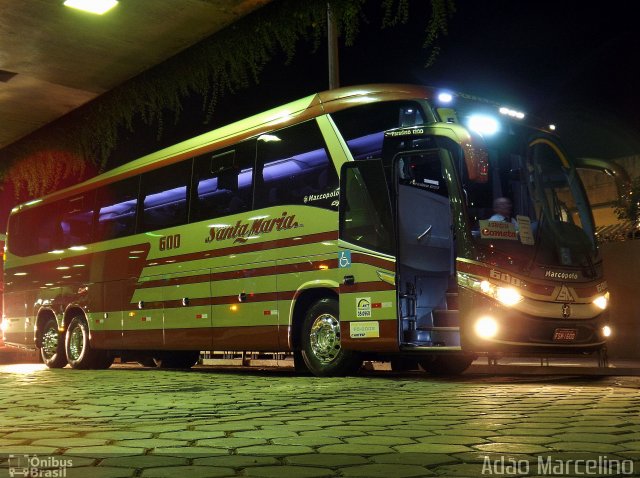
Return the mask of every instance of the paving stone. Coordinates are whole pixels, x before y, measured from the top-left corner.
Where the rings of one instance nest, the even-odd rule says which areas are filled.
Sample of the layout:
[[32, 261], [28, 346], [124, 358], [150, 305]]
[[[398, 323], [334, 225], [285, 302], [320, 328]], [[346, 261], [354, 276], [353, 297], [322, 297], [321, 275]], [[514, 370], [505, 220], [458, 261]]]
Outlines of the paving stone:
[[608, 443], [613, 444], [618, 443], [624, 440], [621, 435], [610, 435], [599, 433], [595, 434], [591, 433], [564, 433], [553, 436], [554, 440], [552, 441], [573, 442], [580, 442], [603, 443]]
[[185, 440], [175, 440], [156, 438], [151, 438], [147, 439], [124, 440], [116, 441], [112, 444], [119, 446], [126, 447], [137, 447], [141, 448], [150, 449], [165, 447], [169, 447], [186, 446], [188, 442]]
[[99, 446], [107, 444], [108, 440], [96, 438], [86, 438], [63, 438], [35, 440], [30, 443], [33, 445], [42, 445], [63, 448], [90, 446]]
[[149, 468], [144, 470], [140, 476], [144, 478], [172, 478], [180, 476], [187, 478], [204, 478], [225, 477], [234, 476], [235, 474], [234, 470], [230, 468], [205, 466], [176, 466], [157, 468]]
[[426, 453], [447, 454], [465, 452], [471, 451], [471, 448], [462, 445], [450, 444], [428, 443], [419, 443], [417, 444], [403, 445], [395, 446], [394, 449], [400, 453]]
[[219, 448], [202, 447], [192, 446], [185, 446], [181, 447], [170, 447], [156, 448], [150, 451], [150, 454], [182, 457], [189, 458], [196, 458], [205, 457], [213, 455], [228, 455], [229, 451], [227, 449]]
[[289, 445], [261, 445], [256, 446], [250, 446], [237, 449], [235, 453], [245, 455], [256, 455], [281, 456], [310, 453], [314, 451], [311, 447], [307, 446]]
[[342, 468], [338, 470], [342, 476], [349, 477], [380, 478], [387, 478], [391, 477], [398, 478], [421, 477], [434, 475], [434, 473], [421, 466], [405, 464], [371, 464], [365, 465]]
[[72, 447], [67, 449], [64, 453], [64, 455], [74, 456], [74, 455], [98, 458], [103, 458], [117, 456], [142, 455], [146, 450], [143, 448], [125, 447], [114, 445], [105, 445], [107, 446], [87, 447]]
[[557, 450], [566, 451], [590, 452], [607, 453], [614, 453], [625, 449], [625, 445], [614, 445], [594, 442], [555, 442], [548, 445], [548, 446]]
[[84, 437], [91, 438], [103, 438], [109, 440], [130, 440], [151, 438], [152, 434], [151, 432], [127, 431], [115, 431], [95, 431], [86, 433]]
[[366, 464], [370, 462], [370, 459], [353, 454], [334, 454], [322, 453], [320, 454], [308, 454], [288, 456], [283, 460], [290, 465], [323, 466], [326, 467], [334, 467], [356, 465]]
[[265, 466], [245, 468], [243, 472], [245, 476], [260, 478], [318, 478], [335, 476], [334, 472], [325, 468], [318, 468], [298, 466], [292, 466], [282, 465], [280, 466]]
[[65, 478], [85, 478], [89, 477], [94, 478], [130, 478], [136, 475], [136, 470], [133, 468], [99, 467], [98, 467], [74, 467], [66, 469]]
[[267, 440], [263, 439], [251, 438], [221, 437], [223, 438], [219, 438], [199, 440], [196, 443], [197, 446], [205, 446], [221, 448], [229, 448], [227, 449], [266, 444]]
[[397, 437], [378, 435], [367, 435], [369, 436], [349, 437], [344, 439], [347, 443], [368, 445], [366, 444], [381, 445], [387, 445], [391, 446], [415, 443], [416, 442], [412, 439], [404, 437]]
[[487, 441], [483, 438], [472, 436], [466, 436], [444, 435], [433, 435], [435, 436], [422, 437], [417, 439], [417, 441], [422, 443], [443, 444], [471, 445], [484, 443]]
[[160, 439], [171, 439], [185, 441], [190, 441], [213, 438], [219, 438], [225, 436], [225, 432], [221, 431], [204, 431], [187, 430], [183, 431], [178, 431], [158, 433], [157, 438]]
[[274, 465], [279, 463], [278, 459], [272, 456], [261, 456], [253, 455], [249, 456], [239, 455], [225, 455], [227, 456], [203, 457], [193, 459], [193, 465], [213, 466], [222, 466], [234, 468], [241, 468], [268, 465]]
[[336, 444], [334, 445], [329, 445], [321, 447], [316, 450], [320, 453], [339, 454], [369, 455], [389, 453], [393, 451], [390, 447], [379, 445], [370, 445], [348, 444]]
[[493, 436], [487, 437], [488, 440], [498, 443], [512, 443], [531, 444], [535, 444], [544, 445], [555, 441], [554, 438], [545, 436], [527, 436], [505, 435], [497, 435]]
[[231, 433], [233, 437], [242, 438], [256, 438], [267, 439], [290, 437], [294, 437], [298, 436], [296, 432], [289, 430], [285, 430], [270, 429], [266, 430], [255, 430], [235, 432]]
[[104, 458], [99, 466], [136, 468], [146, 468], [171, 467], [181, 465], [186, 465], [188, 461], [186, 458], [169, 456], [149, 455], [143, 455], [139, 456], [113, 457]]
[[72, 432], [68, 431], [54, 430], [34, 430], [32, 431], [21, 431], [7, 434], [2, 438], [11, 439], [25, 439], [34, 440], [50, 438], [52, 439], [57, 438], [64, 438], [75, 437], [79, 434]]
[[301, 445], [313, 447], [317, 447], [325, 445], [335, 444], [342, 443], [341, 439], [334, 437], [316, 436], [318, 437], [310, 436], [297, 436], [295, 437], [290, 437], [276, 438], [271, 440], [271, 443], [278, 445]]
[[485, 452], [502, 453], [511, 453], [532, 454], [549, 452], [551, 448], [529, 443], [489, 443], [474, 446], [474, 448]]
[[395, 453], [391, 454], [377, 455], [370, 457], [370, 461], [377, 463], [392, 464], [405, 464], [425, 466], [430, 466], [448, 463], [459, 463], [458, 459], [452, 456], [443, 454], [421, 453]]

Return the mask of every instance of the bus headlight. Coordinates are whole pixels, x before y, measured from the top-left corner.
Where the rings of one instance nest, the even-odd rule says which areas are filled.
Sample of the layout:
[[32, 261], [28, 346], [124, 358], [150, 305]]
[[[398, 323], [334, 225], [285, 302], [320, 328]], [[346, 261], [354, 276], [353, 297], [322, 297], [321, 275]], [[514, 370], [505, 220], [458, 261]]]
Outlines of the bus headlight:
[[612, 333], [612, 329], [607, 325], [606, 325], [602, 327], [601, 332], [602, 330], [602, 335], [606, 338], [610, 337]]
[[518, 291], [518, 290], [512, 287], [506, 287], [496, 286], [485, 280], [480, 283], [480, 290], [485, 294], [496, 299], [504, 305], [509, 306], [515, 305], [523, 300], [524, 298]]
[[497, 321], [493, 318], [488, 316], [484, 316], [477, 320], [474, 327], [476, 334], [480, 337], [484, 339], [489, 339], [495, 337], [498, 331], [498, 325]]
[[595, 305], [602, 310], [604, 310], [607, 308], [610, 296], [609, 292], [606, 292], [606, 293], [597, 297], [593, 302], [594, 306]]
[[8, 321], [4, 320], [3, 319], [0, 325], [0, 328], [2, 332], [5, 332], [8, 328]]

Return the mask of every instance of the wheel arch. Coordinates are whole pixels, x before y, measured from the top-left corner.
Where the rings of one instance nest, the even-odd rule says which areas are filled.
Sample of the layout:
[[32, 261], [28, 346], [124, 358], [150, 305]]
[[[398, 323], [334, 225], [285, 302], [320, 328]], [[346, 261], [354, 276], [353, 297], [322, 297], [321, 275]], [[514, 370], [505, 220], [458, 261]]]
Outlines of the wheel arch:
[[296, 296], [292, 305], [291, 321], [291, 325], [289, 337], [289, 345], [292, 351], [300, 349], [300, 339], [303, 321], [306, 312], [312, 304], [322, 299], [327, 298], [338, 300], [339, 296], [334, 287], [323, 286], [325, 287], [317, 287], [300, 290]]
[[66, 330], [74, 317], [81, 316], [85, 319], [87, 325], [90, 332], [91, 330], [90, 324], [86, 313], [84, 309], [80, 306], [76, 304], [70, 304], [66, 309], [64, 313], [63, 326], [65, 330]]
[[[42, 336], [45, 324], [51, 319], [55, 319], [58, 325], [58, 329], [60, 332], [61, 324], [59, 318], [52, 308], [48, 307], [41, 307], [38, 311], [36, 317], [35, 340], [35, 344], [37, 348], [42, 348]], [[65, 327], [64, 322], [61, 326]]]

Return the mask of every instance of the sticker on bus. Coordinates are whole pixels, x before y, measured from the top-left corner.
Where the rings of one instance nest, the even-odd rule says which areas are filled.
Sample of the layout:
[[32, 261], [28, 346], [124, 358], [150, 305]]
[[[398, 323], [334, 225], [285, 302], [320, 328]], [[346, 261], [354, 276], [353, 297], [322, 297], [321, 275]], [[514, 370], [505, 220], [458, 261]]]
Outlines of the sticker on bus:
[[350, 322], [350, 338], [380, 338], [379, 322], [375, 321], [369, 321], [365, 322]]
[[366, 297], [364, 298], [356, 298], [356, 314], [357, 318], [367, 318], [372, 316], [371, 303], [371, 297]]

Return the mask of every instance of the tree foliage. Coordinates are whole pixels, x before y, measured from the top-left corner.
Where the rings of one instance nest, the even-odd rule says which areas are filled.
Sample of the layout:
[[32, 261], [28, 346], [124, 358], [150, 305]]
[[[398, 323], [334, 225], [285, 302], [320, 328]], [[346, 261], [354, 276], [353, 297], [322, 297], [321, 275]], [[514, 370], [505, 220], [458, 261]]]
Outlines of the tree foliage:
[[[157, 125], [158, 136], [163, 133], [163, 116], [169, 111], [179, 118], [184, 97], [195, 94], [203, 98], [203, 110], [210, 116], [222, 96], [259, 82], [262, 69], [275, 56], [284, 51], [288, 62], [292, 60], [301, 41], [311, 41], [318, 47], [327, 32], [327, 0], [276, 0], [217, 34], [123, 84], [0, 153], [0, 177], [11, 179], [18, 197], [39, 196], [56, 189], [64, 178], [84, 171], [87, 163], [97, 170], [103, 170], [110, 153], [118, 142], [118, 133], [124, 127], [132, 130], [135, 120], [140, 117], [146, 124]], [[453, 0], [420, 0], [431, 4], [431, 16], [426, 19], [424, 46], [427, 53], [426, 65], [431, 65], [439, 51], [437, 44], [439, 38], [447, 33], [447, 24], [455, 9]], [[344, 43], [349, 46], [356, 41], [360, 26], [365, 19], [363, 11], [366, 4], [375, 0], [331, 0], [332, 12]], [[410, 0], [384, 0], [379, 4], [383, 14], [382, 28], [392, 27], [409, 20]]]

